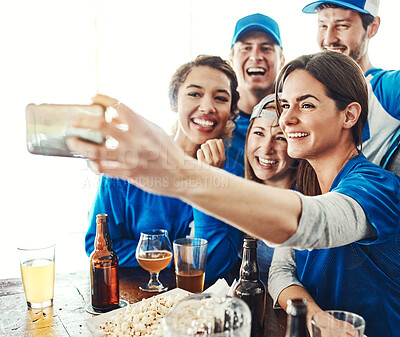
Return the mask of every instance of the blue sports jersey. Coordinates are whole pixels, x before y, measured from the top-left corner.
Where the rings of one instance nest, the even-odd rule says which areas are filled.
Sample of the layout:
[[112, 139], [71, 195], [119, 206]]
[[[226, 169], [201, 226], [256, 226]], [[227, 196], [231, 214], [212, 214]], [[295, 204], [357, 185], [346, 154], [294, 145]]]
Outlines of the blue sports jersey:
[[140, 238], [141, 231], [152, 229], [167, 229], [171, 243], [174, 239], [184, 237], [190, 233], [190, 229], [189, 225], [193, 220], [193, 214], [191, 206], [175, 198], [162, 196], [149, 193], [123, 180], [113, 178], [109, 178], [102, 176], [90, 215], [90, 224], [85, 239], [86, 251], [89, 256], [94, 248], [94, 241], [96, 233], [96, 214], [105, 213], [109, 215], [109, 229], [113, 247], [119, 258], [119, 265], [124, 267], [139, 266], [135, 256], [137, 244]]
[[400, 329], [400, 183], [400, 178], [367, 161], [363, 155], [359, 155], [347, 162], [335, 179], [330, 190], [350, 196], [360, 204], [371, 224], [376, 228], [377, 236], [375, 240], [358, 242], [336, 248], [307, 250], [301, 251], [295, 251], [298, 278], [319, 306], [325, 310], [331, 309], [344, 310], [360, 314], [366, 321], [366, 329], [365, 334], [369, 337], [383, 337], [398, 336]]
[[[243, 233], [239, 230], [193, 207], [194, 227], [194, 236], [197, 237], [206, 239], [208, 243], [207, 255], [206, 282], [214, 282], [217, 278], [226, 277], [235, 265], [240, 257], [241, 240]], [[228, 172], [233, 173], [237, 172], [238, 168], [236, 162], [233, 168], [229, 166], [230, 162], [226, 162], [224, 168]]]
[[250, 123], [250, 116], [242, 111], [239, 111], [239, 115], [235, 123], [235, 128], [232, 134], [232, 140], [230, 146], [226, 147], [226, 160], [225, 164], [224, 169], [240, 177], [244, 177], [244, 163], [245, 143], [247, 131]]
[[[400, 133], [395, 137], [396, 131], [400, 130], [400, 71], [388, 70], [384, 70], [376, 68], [372, 68], [365, 73], [365, 75], [368, 85], [369, 107], [368, 120], [363, 132], [363, 153], [370, 161], [379, 165], [384, 166], [389, 158], [384, 158], [390, 147], [395, 147], [392, 143], [399, 144], [400, 140]], [[393, 153], [392, 149], [390, 152]]]

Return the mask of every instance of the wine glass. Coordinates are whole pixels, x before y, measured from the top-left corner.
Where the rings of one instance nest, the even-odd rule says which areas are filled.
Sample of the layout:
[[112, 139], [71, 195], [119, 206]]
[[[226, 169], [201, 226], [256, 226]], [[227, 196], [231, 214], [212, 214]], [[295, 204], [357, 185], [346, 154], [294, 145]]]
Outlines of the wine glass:
[[172, 249], [167, 230], [161, 229], [150, 230], [141, 232], [140, 239], [136, 251], [136, 259], [141, 267], [150, 272], [150, 279], [148, 283], [139, 287], [142, 291], [151, 292], [160, 292], [165, 291], [169, 288], [165, 286], [159, 281], [159, 272], [167, 267], [172, 258]]

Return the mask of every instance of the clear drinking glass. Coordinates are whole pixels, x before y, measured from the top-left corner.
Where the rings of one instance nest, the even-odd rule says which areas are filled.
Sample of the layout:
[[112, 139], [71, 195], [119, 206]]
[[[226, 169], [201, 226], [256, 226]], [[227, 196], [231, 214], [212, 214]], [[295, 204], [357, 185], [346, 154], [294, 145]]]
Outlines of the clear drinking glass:
[[161, 229], [152, 230], [141, 232], [140, 239], [136, 251], [136, 258], [141, 267], [150, 273], [150, 279], [148, 283], [139, 287], [142, 291], [151, 292], [160, 292], [165, 291], [169, 288], [165, 286], [159, 281], [159, 272], [168, 266], [172, 259], [172, 249], [167, 230]]
[[208, 243], [207, 240], [199, 238], [188, 237], [174, 240], [173, 244], [176, 281], [176, 287], [195, 293], [199, 293], [203, 291], [204, 287], [205, 273]]
[[52, 306], [53, 302], [54, 292], [55, 257], [55, 244], [39, 248], [33, 247], [19, 247], [18, 249], [20, 264], [21, 274], [26, 298], [27, 304], [29, 308], [42, 308]]
[[312, 318], [312, 337], [361, 337], [364, 335], [365, 325], [365, 320], [361, 316], [354, 313], [343, 311], [327, 310], [329, 311], [322, 311], [315, 314]]
[[251, 313], [249, 308], [245, 302], [238, 298], [232, 297], [220, 297], [210, 294], [194, 294], [177, 304], [163, 320], [164, 337], [186, 337], [202, 335], [217, 337], [223, 337], [227, 336], [236, 337], [250, 337], [251, 333]]

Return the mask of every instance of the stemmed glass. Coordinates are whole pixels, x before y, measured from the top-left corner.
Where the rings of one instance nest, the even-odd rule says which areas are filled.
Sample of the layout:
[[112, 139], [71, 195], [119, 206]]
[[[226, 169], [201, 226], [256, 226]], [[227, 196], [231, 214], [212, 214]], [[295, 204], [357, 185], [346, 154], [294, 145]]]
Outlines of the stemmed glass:
[[165, 286], [159, 281], [159, 272], [167, 267], [172, 258], [172, 247], [169, 239], [167, 230], [161, 229], [155, 229], [142, 232], [140, 238], [136, 251], [136, 258], [141, 267], [150, 272], [150, 279], [148, 283], [139, 287], [142, 291], [151, 292], [160, 292], [165, 291], [169, 288]]

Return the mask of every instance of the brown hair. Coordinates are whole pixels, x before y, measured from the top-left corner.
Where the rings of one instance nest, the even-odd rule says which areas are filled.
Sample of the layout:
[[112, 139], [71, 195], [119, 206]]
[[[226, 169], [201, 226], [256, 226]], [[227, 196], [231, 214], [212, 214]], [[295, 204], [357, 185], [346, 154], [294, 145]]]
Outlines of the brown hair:
[[[367, 30], [368, 26], [373, 22], [374, 18], [371, 14], [363, 13], [356, 11], [354, 11], [358, 13], [362, 21], [363, 28], [366, 30]], [[335, 4], [329, 3], [322, 3], [324, 4], [320, 4], [317, 8], [317, 11], [328, 8], [335, 8], [348, 9], [350, 8], [343, 7]]]
[[[256, 117], [251, 120], [249, 126], [247, 130], [245, 145], [245, 152], [244, 156], [245, 166], [245, 178], [249, 180], [255, 181], [255, 182], [264, 184], [264, 182], [258, 178], [255, 174], [253, 169], [250, 164], [248, 160], [247, 153], [247, 149], [248, 139], [252, 129], [252, 127], [256, 118], [264, 118], [262, 117]], [[298, 161], [296, 161], [294, 166], [292, 168], [291, 166], [292, 172], [293, 180], [290, 187], [292, 190], [296, 184], [296, 174], [298, 166]], [[264, 105], [263, 109], [267, 109], [276, 111], [276, 105], [275, 100]], [[278, 118], [277, 116], [276, 123], [276, 124], [272, 126], [279, 126], [278, 122]]]
[[[327, 96], [334, 100], [338, 110], [343, 111], [350, 103], [355, 102], [359, 103], [361, 107], [361, 113], [356, 123], [351, 129], [354, 143], [360, 154], [362, 147], [362, 137], [363, 129], [366, 123], [368, 114], [368, 94], [366, 82], [361, 69], [355, 61], [346, 55], [337, 52], [329, 51], [324, 51], [314, 54], [301, 56], [285, 65], [278, 77], [276, 85], [276, 91], [281, 90], [288, 75], [298, 69], [305, 70], [316, 79], [324, 85]], [[310, 164], [306, 160], [302, 160], [299, 168], [297, 185], [297, 189], [304, 194], [309, 195], [316, 195], [321, 193], [316, 175]], [[279, 117], [283, 111], [279, 104], [277, 107]], [[276, 95], [276, 101], [278, 101], [277, 93]]]
[[231, 97], [231, 101], [230, 118], [220, 138], [230, 138], [235, 125], [234, 122], [238, 113], [238, 108], [239, 92], [237, 91], [238, 83], [236, 75], [234, 71], [228, 62], [217, 56], [199, 55], [196, 59], [180, 66], [173, 75], [169, 87], [169, 93], [170, 105], [173, 110], [176, 110], [177, 106], [177, 101], [179, 89], [186, 79], [191, 70], [196, 67], [202, 66], [206, 66], [220, 71], [226, 75], [230, 81]]

